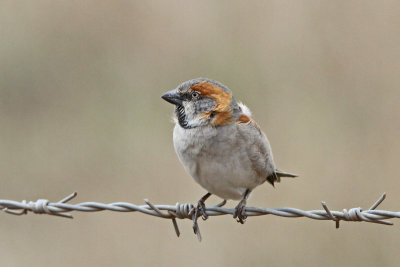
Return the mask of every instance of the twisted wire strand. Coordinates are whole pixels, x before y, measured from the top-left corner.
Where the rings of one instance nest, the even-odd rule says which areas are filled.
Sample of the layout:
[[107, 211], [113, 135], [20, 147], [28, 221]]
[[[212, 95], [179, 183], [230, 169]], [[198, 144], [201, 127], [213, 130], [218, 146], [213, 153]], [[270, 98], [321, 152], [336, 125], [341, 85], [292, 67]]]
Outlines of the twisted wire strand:
[[[181, 204], [177, 202], [175, 206], [167, 205], [154, 205], [147, 199], [144, 200], [147, 205], [137, 205], [125, 202], [118, 202], [106, 204], [95, 202], [85, 202], [74, 204], [66, 203], [77, 196], [76, 191], [58, 202], [51, 202], [46, 199], [40, 199], [36, 201], [26, 201], [0, 200], [0, 209], [5, 212], [14, 215], [23, 215], [32, 212], [36, 214], [45, 214], [59, 216], [67, 218], [73, 218], [69, 212], [75, 211], [88, 212], [97, 212], [105, 210], [119, 212], [138, 212], [153, 216], [172, 220], [175, 231], [179, 238], [180, 233], [176, 219], [194, 219], [193, 217], [195, 206], [188, 203]], [[312, 210], [306, 211], [299, 209], [287, 207], [279, 208], [271, 208], [249, 207], [245, 207], [245, 215], [250, 217], [253, 216], [272, 215], [289, 218], [305, 217], [310, 219], [321, 220], [331, 220], [335, 222], [337, 228], [339, 228], [339, 221], [367, 222], [388, 225], [394, 224], [386, 219], [400, 218], [400, 211], [396, 212], [383, 210], [375, 210], [383, 201], [387, 197], [384, 193], [368, 210], [364, 210], [359, 207], [337, 211], [331, 211], [328, 207], [325, 202], [321, 202], [323, 210]], [[206, 207], [205, 211], [208, 216], [234, 215], [235, 209], [222, 208], [226, 201], [225, 201], [215, 206]], [[201, 240], [200, 229], [194, 229], [199, 240]]]

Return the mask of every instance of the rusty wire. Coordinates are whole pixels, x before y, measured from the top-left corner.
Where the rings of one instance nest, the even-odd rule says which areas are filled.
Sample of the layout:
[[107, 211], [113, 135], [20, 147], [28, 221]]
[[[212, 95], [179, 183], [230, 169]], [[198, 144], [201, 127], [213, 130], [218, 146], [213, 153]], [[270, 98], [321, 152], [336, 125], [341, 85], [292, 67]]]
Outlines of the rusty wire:
[[[194, 205], [188, 203], [184, 204], [177, 203], [173, 206], [169, 205], [154, 205], [147, 199], [144, 200], [147, 205], [137, 205], [125, 202], [118, 202], [107, 204], [95, 202], [86, 202], [75, 204], [68, 204], [68, 202], [77, 196], [76, 191], [58, 202], [51, 202], [46, 199], [40, 199], [36, 201], [24, 201], [0, 200], [0, 209], [5, 212], [14, 215], [23, 215], [32, 212], [36, 214], [45, 214], [59, 216], [67, 218], [73, 218], [69, 212], [73, 211], [90, 212], [96, 212], [106, 210], [120, 212], [140, 212], [149, 215], [172, 220], [175, 231], [179, 238], [180, 233], [176, 219], [189, 219], [194, 220]], [[360, 208], [343, 209], [342, 211], [331, 211], [328, 207], [325, 202], [321, 202], [324, 210], [312, 210], [306, 211], [294, 208], [271, 208], [245, 207], [245, 216], [250, 216], [273, 215], [282, 217], [293, 218], [304, 217], [317, 220], [331, 220], [335, 222], [337, 228], [339, 228], [339, 221], [348, 221], [376, 223], [387, 225], [393, 225], [393, 223], [386, 220], [392, 218], [400, 218], [400, 212], [397, 212], [375, 209], [385, 200], [386, 194], [383, 194], [367, 211]], [[206, 214], [209, 216], [233, 215], [235, 210], [222, 207], [227, 202], [225, 201], [215, 206], [206, 207]], [[199, 240], [202, 240], [198, 227], [195, 232]]]

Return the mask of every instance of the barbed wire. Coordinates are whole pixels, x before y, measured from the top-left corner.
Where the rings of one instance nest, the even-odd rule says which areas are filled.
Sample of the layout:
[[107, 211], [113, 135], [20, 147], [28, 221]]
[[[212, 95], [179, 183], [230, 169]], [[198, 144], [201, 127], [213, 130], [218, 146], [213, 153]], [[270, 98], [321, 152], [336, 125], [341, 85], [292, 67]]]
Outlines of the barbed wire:
[[[147, 199], [144, 200], [147, 205], [137, 205], [125, 202], [118, 202], [107, 204], [95, 202], [85, 202], [74, 204], [67, 203], [78, 195], [75, 191], [74, 193], [57, 202], [51, 202], [46, 199], [40, 199], [28, 202], [24, 200], [20, 202], [11, 200], [0, 200], [0, 209], [8, 214], [17, 215], [23, 215], [32, 212], [36, 214], [44, 214], [64, 217], [67, 218], [73, 218], [69, 212], [75, 211], [88, 212], [97, 212], [106, 210], [118, 212], [138, 212], [166, 219], [171, 219], [178, 238], [180, 233], [176, 219], [190, 219], [196, 221], [195, 212], [195, 206], [189, 203], [181, 204], [177, 202], [175, 206], [169, 205], [154, 205]], [[305, 217], [310, 219], [321, 220], [331, 220], [335, 222], [337, 229], [340, 221], [367, 222], [388, 225], [394, 224], [386, 219], [400, 218], [400, 212], [396, 212], [376, 209], [383, 201], [386, 197], [385, 192], [367, 211], [360, 208], [343, 209], [342, 211], [331, 211], [325, 202], [321, 202], [323, 210], [312, 210], [306, 211], [299, 209], [286, 207], [282, 208], [272, 208], [246, 207], [244, 215], [249, 217], [253, 216], [272, 215], [289, 218]], [[205, 208], [206, 215], [210, 216], [233, 215], [235, 211], [234, 209], [223, 208], [226, 202], [224, 201], [218, 205]], [[194, 226], [194, 231], [201, 242], [201, 234], [196, 222]]]

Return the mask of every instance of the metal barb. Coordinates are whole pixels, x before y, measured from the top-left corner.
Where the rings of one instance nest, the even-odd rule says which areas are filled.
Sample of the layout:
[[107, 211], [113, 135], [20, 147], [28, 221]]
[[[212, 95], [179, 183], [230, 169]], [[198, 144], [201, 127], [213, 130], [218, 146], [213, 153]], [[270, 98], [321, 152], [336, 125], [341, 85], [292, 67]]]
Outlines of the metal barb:
[[170, 211], [167, 212], [172, 216], [173, 216], [172, 219], [173, 224], [175, 232], [176, 233], [177, 237], [180, 237], [180, 232], [176, 219], [176, 214], [174, 212]]
[[75, 198], [77, 196], [77, 192], [74, 192], [71, 194], [59, 201], [59, 203], [66, 203], [71, 200]]
[[383, 195], [368, 209], [371, 210], [375, 210], [375, 208], [376, 208], [384, 201], [386, 197], [386, 193], [383, 193]]
[[337, 230], [339, 227], [339, 223], [340, 219], [338, 219], [335, 217], [333, 215], [327, 206], [325, 202], [322, 201], [321, 203], [326, 212], [331, 219], [331, 220], [335, 221], [335, 226]]
[[200, 231], [197, 220], [198, 215], [197, 212], [193, 212], [192, 215], [192, 219], [193, 223], [192, 227], [194, 232], [197, 237], [198, 241], [200, 242], [202, 241], [202, 237]]
[[155, 211], [161, 216], [159, 217], [169, 218], [170, 216], [161, 212], [161, 210], [160, 210], [155, 206], [147, 199], [144, 199], [145, 203], [147, 204]]

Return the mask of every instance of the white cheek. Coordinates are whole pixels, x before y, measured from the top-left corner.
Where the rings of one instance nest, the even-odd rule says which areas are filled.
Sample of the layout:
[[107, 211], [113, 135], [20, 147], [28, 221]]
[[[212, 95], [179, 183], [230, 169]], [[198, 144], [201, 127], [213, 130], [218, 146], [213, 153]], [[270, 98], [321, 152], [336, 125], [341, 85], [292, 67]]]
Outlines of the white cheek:
[[196, 127], [206, 123], [204, 119], [203, 120], [203, 115], [195, 115], [195, 108], [192, 103], [188, 102], [184, 103], [183, 102], [184, 109], [185, 107], [185, 112], [187, 121], [187, 125], [190, 127]]
[[200, 116], [195, 117], [190, 119], [188, 119], [188, 126], [191, 127], [196, 127], [201, 125], [205, 123], [205, 120]]

